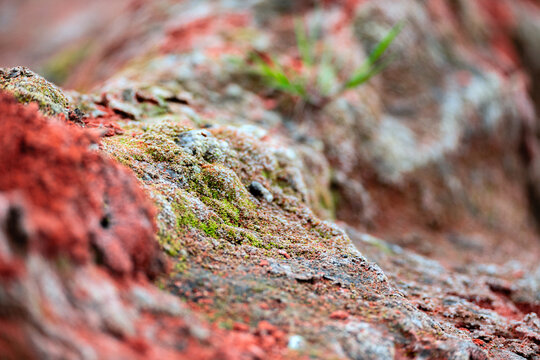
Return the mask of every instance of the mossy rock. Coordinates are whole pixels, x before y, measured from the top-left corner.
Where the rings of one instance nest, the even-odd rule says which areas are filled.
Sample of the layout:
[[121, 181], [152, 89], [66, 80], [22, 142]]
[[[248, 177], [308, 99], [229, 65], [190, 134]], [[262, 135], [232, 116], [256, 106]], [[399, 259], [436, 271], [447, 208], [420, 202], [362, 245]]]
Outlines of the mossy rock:
[[249, 197], [249, 193], [234, 171], [226, 167], [215, 164], [208, 164], [203, 167], [201, 172], [193, 183], [193, 189], [202, 196], [218, 200], [220, 204], [225, 206], [218, 206], [221, 208], [229, 208], [231, 205], [241, 210], [248, 211], [255, 207]]
[[0, 90], [6, 91], [12, 94], [20, 102], [26, 104], [33, 102], [37, 103], [41, 111], [45, 114], [51, 116], [63, 114], [67, 117], [69, 112], [69, 101], [62, 91], [56, 86], [27, 68], [21, 66], [12, 68], [0, 68]]

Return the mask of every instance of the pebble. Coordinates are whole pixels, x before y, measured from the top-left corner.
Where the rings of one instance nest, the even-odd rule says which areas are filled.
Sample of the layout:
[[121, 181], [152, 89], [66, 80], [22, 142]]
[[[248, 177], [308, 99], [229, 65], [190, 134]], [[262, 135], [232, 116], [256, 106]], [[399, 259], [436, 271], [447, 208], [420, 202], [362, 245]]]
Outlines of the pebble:
[[288, 344], [288, 348], [292, 350], [300, 350], [304, 348], [305, 346], [305, 341], [303, 337], [299, 335], [292, 335], [289, 339]]
[[344, 320], [348, 318], [349, 317], [349, 313], [345, 311], [341, 310], [337, 310], [330, 314], [330, 318], [332, 319], [339, 320]]
[[268, 202], [272, 202], [273, 200], [273, 195], [260, 183], [256, 181], [252, 181], [250, 185], [249, 186], [249, 190], [252, 195], [256, 197], [263, 198]]

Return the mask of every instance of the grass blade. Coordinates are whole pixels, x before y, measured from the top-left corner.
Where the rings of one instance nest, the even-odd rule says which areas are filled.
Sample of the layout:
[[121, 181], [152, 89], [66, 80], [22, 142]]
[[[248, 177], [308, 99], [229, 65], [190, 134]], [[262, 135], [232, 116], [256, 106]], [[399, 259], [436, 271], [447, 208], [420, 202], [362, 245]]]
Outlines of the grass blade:
[[261, 56], [255, 53], [254, 56], [262, 75], [271, 86], [277, 89], [291, 93], [295, 95], [303, 96], [307, 95], [305, 89], [301, 84], [297, 83], [293, 83], [282, 69], [275, 64], [279, 64], [274, 60], [272, 60], [272, 65], [268, 64]]
[[305, 66], [311, 66], [313, 63], [313, 53], [312, 55], [313, 47], [312, 42], [307, 33], [305, 28], [305, 24], [301, 20], [297, 18], [294, 22], [296, 39], [297, 41], [297, 45], [302, 61]]
[[387, 34], [377, 45], [375, 49], [369, 55], [368, 61], [372, 66], [381, 57], [395, 39], [399, 35], [403, 28], [404, 23], [403, 21], [393, 26], [391, 30]]
[[353, 77], [344, 85], [344, 89], [349, 89], [354, 88], [370, 80], [374, 76], [378, 74], [385, 69], [388, 65], [390, 63], [396, 58], [392, 56], [392, 58], [380, 64], [373, 66], [369, 69], [357, 74]]
[[329, 95], [333, 89], [337, 81], [337, 72], [332, 62], [332, 55], [326, 48], [318, 66], [317, 81], [317, 85], [321, 91], [322, 95]]
[[370, 79], [370, 78], [379, 73], [391, 62], [387, 61], [380, 65], [375, 65], [376, 63], [386, 51], [391, 44], [403, 29], [404, 22], [400, 22], [393, 27], [387, 34], [377, 45], [375, 49], [370, 54], [367, 60], [358, 68], [344, 85], [343, 90], [357, 87]]

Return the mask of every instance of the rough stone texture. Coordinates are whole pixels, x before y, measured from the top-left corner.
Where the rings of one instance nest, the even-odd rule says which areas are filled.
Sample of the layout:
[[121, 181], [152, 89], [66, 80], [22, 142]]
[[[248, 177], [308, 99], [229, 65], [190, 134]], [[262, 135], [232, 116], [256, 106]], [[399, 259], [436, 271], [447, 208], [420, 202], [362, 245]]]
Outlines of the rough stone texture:
[[122, 168], [98, 153], [97, 138], [89, 133], [74, 128], [69, 131], [64, 124], [56, 120], [47, 121], [32, 108], [24, 109], [6, 94], [1, 98], [2, 118], [0, 125], [0, 140], [2, 147], [0, 158], [0, 172], [5, 175], [0, 179], [0, 190], [6, 195], [14, 198], [12, 206], [8, 210], [8, 233], [23, 251], [37, 252], [51, 256], [66, 255], [75, 262], [86, 263], [93, 255], [113, 272], [124, 273], [134, 273], [138, 271], [154, 276], [163, 270], [157, 263], [159, 251], [153, 241], [155, 228], [153, 209], [137, 186], [136, 181]]
[[[154, 236], [154, 210], [130, 173], [98, 152], [96, 137], [85, 131], [67, 126], [55, 119], [42, 117], [35, 106], [25, 108], [9, 95], [0, 94], [1, 123], [0, 186], [0, 314], [0, 353], [4, 359], [40, 358], [95, 359], [112, 358], [170, 358], [187, 359], [198, 358], [215, 359], [217, 355], [225, 359], [250, 358], [264, 347], [255, 335], [227, 333], [199, 322], [179, 299], [160, 291], [147, 280], [165, 271], [165, 261]], [[229, 344], [239, 344], [236, 349]]]
[[[43, 113], [61, 118], [42, 118], [33, 104], [24, 108], [7, 95], [0, 96], [0, 173], [11, 174], [0, 179], [0, 349], [9, 358], [209, 358], [488, 359], [540, 359], [540, 267], [540, 240], [537, 232], [540, 164], [532, 75], [537, 71], [534, 26], [540, 10], [534, 1], [405, 1], [325, 1], [323, 22], [312, 2], [231, 1], [135, 2], [130, 7], [131, 23], [141, 25], [136, 32], [122, 20], [104, 43], [77, 66], [66, 84], [88, 84], [101, 78], [103, 71], [91, 80], [88, 70], [101, 66], [114, 75], [90, 94], [72, 92], [67, 96], [32, 72], [30, 77], [55, 93], [57, 101], [36, 88], [21, 102], [37, 102]], [[405, 28], [389, 49], [400, 56], [370, 82], [318, 108], [298, 106], [289, 94], [269, 89], [249, 64], [248, 52], [275, 55], [283, 66], [300, 66], [294, 39], [294, 16], [321, 26], [336, 62], [342, 65], [338, 80], [358, 66], [391, 25], [405, 19]], [[4, 68], [2, 88], [17, 96], [28, 80]], [[154, 212], [139, 187], [154, 201], [157, 236], [153, 234]], [[111, 59], [134, 59], [120, 71]], [[111, 42], [131, 39], [109, 56]], [[80, 110], [79, 115], [53, 110], [56, 105]], [[163, 253], [168, 255], [169, 271], [164, 270]]]
[[54, 115], [63, 114], [68, 117], [69, 101], [60, 89], [36, 74], [27, 68], [19, 66], [12, 68], [0, 68], [0, 89], [9, 92], [15, 96], [17, 100], [23, 103], [28, 103], [33, 102], [38, 104], [41, 111], [48, 115]]

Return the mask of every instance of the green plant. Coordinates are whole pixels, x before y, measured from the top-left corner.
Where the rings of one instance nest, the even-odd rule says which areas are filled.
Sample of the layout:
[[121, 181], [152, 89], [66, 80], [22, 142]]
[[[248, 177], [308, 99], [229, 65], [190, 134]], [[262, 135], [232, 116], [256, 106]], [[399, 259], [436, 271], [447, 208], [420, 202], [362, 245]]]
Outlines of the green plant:
[[296, 42], [301, 62], [301, 71], [290, 68], [285, 68], [272, 56], [255, 52], [253, 55], [252, 60], [256, 66], [256, 71], [271, 88], [284, 92], [299, 98], [305, 103], [321, 108], [346, 91], [357, 87], [365, 83], [384, 69], [392, 59], [383, 59], [383, 55], [401, 31], [404, 25], [403, 23], [396, 24], [391, 29], [375, 47], [364, 63], [342, 82], [340, 82], [338, 71], [335, 65], [334, 56], [325, 44], [319, 43], [317, 32], [308, 32], [304, 23], [297, 19], [295, 25]]

